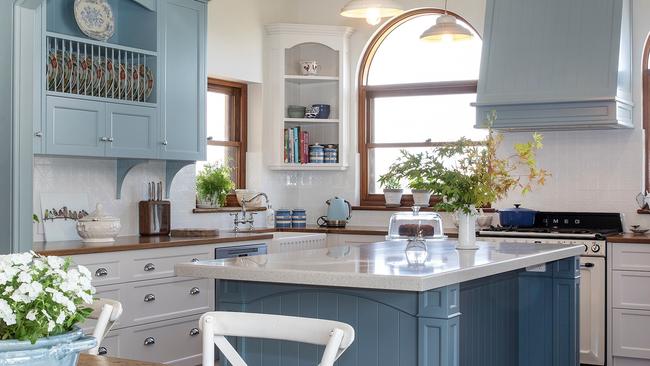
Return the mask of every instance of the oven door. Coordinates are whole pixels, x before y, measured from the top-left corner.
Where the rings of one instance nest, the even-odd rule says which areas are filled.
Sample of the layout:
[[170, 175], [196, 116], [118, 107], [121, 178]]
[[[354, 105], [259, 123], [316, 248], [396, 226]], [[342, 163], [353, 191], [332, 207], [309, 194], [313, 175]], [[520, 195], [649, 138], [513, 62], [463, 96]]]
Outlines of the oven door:
[[606, 279], [606, 269], [605, 258], [599, 257], [583, 257], [580, 258], [580, 272], [581, 276], [580, 283], [580, 363], [592, 365], [605, 365], [605, 347], [606, 343], [605, 339], [606, 329], [605, 325], [606, 313], [606, 293], [605, 289]]

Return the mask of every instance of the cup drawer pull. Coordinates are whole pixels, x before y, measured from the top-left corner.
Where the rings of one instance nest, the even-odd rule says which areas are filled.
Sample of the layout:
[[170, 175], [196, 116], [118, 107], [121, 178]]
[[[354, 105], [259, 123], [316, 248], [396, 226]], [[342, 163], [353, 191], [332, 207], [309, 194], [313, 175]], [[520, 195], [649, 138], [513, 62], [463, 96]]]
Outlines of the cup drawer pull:
[[199, 262], [199, 259], [198, 258], [194, 258], [190, 261], [193, 263], [195, 263]]
[[155, 270], [156, 268], [154, 264], [152, 263], [147, 263], [144, 267], [144, 271], [146, 272], [150, 272]]
[[98, 348], [98, 355], [106, 355], [108, 352], [107, 348], [102, 346]]
[[191, 287], [189, 294], [190, 292], [190, 295], [194, 296], [200, 294], [200, 289], [197, 287], [193, 287], [192, 289]]
[[155, 344], [155, 338], [151, 337], [147, 337], [144, 341], [144, 345], [146, 346], [150, 346]]
[[156, 300], [156, 298], [154, 294], [146, 294], [144, 298], [144, 302], [152, 302]]
[[108, 275], [108, 270], [105, 268], [100, 268], [95, 271], [95, 276], [98, 277], [104, 277]]
[[189, 333], [189, 335], [193, 337], [199, 335], [200, 333], [199, 329], [197, 328], [192, 328]]

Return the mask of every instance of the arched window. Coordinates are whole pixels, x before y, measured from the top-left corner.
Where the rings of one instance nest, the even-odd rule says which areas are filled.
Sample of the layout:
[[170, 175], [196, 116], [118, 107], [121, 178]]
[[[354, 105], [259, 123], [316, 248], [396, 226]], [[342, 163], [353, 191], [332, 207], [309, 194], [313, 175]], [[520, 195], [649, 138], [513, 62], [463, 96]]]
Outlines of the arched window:
[[[474, 129], [475, 119], [475, 109], [470, 104], [475, 101], [482, 43], [476, 31], [458, 15], [449, 13], [457, 17], [459, 23], [471, 30], [474, 35], [473, 40], [457, 42], [427, 42], [420, 40], [420, 35], [433, 24], [444, 11], [429, 8], [412, 10], [403, 14], [387, 23], [369, 43], [362, 59], [359, 78], [359, 147], [361, 159], [361, 206], [380, 206], [384, 204], [382, 190], [377, 180], [397, 157], [403, 148], [414, 152], [456, 141], [462, 136], [475, 140], [482, 140], [486, 134], [485, 130]], [[413, 201], [411, 195], [404, 195], [403, 204], [410, 205]]]

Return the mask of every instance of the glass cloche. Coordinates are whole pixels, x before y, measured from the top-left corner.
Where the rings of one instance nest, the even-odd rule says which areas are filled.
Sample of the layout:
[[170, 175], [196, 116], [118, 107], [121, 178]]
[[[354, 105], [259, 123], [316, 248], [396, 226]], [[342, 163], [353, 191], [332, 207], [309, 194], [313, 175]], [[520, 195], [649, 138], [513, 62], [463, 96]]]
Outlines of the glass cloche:
[[390, 220], [387, 240], [394, 240], [414, 238], [420, 236], [424, 239], [442, 239], [446, 238], [443, 232], [442, 220], [439, 214], [432, 212], [420, 212], [420, 206], [412, 206], [412, 212], [399, 212], [392, 215]]

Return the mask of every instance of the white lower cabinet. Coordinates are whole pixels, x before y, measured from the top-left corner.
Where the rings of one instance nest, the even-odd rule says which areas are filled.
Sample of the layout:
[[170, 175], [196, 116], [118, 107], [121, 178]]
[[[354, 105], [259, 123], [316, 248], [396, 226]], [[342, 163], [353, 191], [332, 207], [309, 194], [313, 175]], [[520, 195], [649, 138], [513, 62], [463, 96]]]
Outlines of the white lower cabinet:
[[[265, 243], [261, 241], [251, 241], [178, 247], [80, 255], [73, 256], [73, 262], [88, 266], [94, 276], [93, 283], [97, 291], [95, 296], [118, 300], [122, 303], [124, 310], [122, 315], [101, 345], [100, 352], [109, 356], [181, 366], [192, 366], [201, 364], [201, 338], [198, 332], [198, 319], [204, 313], [215, 309], [215, 291], [214, 280], [179, 277], [174, 276], [174, 264], [184, 262], [189, 262], [195, 259], [214, 259], [214, 248], [221, 246], [232, 246]], [[94, 327], [94, 321], [88, 320], [82, 327], [86, 333], [91, 333]]]
[[609, 282], [609, 329], [610, 361], [607, 365], [618, 366], [650, 366], [650, 244], [634, 244], [610, 243], [608, 248], [610, 253], [609, 260], [610, 265]]
[[328, 247], [349, 245], [353, 246], [357, 246], [361, 245], [385, 241], [385, 236], [375, 235], [364, 235], [342, 234], [327, 234], [327, 245]]

